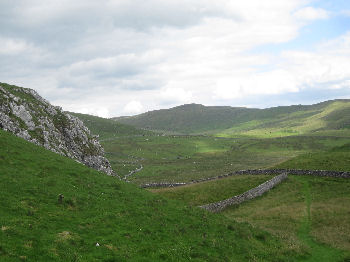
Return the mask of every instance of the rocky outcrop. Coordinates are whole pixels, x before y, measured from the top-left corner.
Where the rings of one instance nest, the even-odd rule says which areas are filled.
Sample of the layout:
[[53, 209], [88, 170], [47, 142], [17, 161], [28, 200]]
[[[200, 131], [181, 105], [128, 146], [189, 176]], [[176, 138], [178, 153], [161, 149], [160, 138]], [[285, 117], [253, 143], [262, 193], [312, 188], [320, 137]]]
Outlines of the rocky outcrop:
[[98, 140], [98, 137], [91, 135], [89, 129], [85, 126], [81, 120], [62, 111], [62, 107], [52, 106], [49, 102], [39, 96], [37, 92], [33, 90], [0, 83], [0, 128], [10, 132], [31, 142], [57, 153], [71, 158], [88, 166], [103, 172], [109, 175], [115, 175], [108, 161], [104, 156], [104, 151]]
[[212, 212], [219, 212], [226, 208], [226, 207], [234, 205], [237, 205], [248, 200], [253, 199], [259, 196], [260, 196], [274, 187], [280, 183], [287, 178], [287, 173], [283, 173], [263, 183], [258, 186], [247, 191], [242, 194], [235, 196], [232, 197], [228, 199], [213, 203], [205, 205], [199, 206], [202, 208]]

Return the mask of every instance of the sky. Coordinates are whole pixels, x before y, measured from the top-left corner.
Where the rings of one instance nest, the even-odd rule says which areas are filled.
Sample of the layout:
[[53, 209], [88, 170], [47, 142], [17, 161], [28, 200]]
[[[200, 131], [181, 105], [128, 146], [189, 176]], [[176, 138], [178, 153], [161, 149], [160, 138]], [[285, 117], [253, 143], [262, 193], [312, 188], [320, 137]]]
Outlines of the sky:
[[44, 98], [68, 111], [84, 113], [106, 117], [133, 115], [152, 110], [174, 107], [182, 104], [197, 103], [209, 106], [216, 105], [253, 107], [262, 108], [284, 105], [301, 104], [311, 104], [332, 99], [350, 98], [350, 0], [246, 0], [242, 1], [224, 0], [56, 0], [0, 0], [0, 81], [36, 90]]

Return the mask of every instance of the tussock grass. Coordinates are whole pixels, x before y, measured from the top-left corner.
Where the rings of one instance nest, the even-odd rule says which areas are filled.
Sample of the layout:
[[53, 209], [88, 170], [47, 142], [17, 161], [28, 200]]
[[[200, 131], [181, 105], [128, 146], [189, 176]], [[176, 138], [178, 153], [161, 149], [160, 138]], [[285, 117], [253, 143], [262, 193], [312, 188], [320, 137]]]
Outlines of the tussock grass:
[[[348, 217], [350, 210], [350, 179], [339, 179], [321, 177], [293, 176], [289, 176], [288, 180], [261, 197], [245, 203], [237, 207], [231, 207], [224, 211], [223, 215], [236, 221], [247, 222], [256, 227], [264, 229], [277, 236], [293, 249], [298, 252], [305, 252], [305, 261], [315, 261], [323, 255], [324, 259], [335, 259], [333, 261], [342, 261], [342, 258], [349, 257], [350, 253], [349, 244], [349, 235], [350, 221]], [[317, 261], [331, 261], [320, 259]], [[346, 250], [342, 252], [339, 250]]]

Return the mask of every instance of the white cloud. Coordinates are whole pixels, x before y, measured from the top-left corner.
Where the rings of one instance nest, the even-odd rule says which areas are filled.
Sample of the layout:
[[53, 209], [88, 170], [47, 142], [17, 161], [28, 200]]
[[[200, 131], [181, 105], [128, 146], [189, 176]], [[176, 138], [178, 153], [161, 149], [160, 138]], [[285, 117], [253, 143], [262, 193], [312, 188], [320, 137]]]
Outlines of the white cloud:
[[330, 85], [344, 87], [343, 81], [347, 81], [350, 56], [349, 35], [323, 44], [312, 52], [292, 50], [276, 54], [250, 52], [257, 47], [272, 44], [278, 45], [297, 38], [302, 27], [316, 19], [325, 19], [330, 15], [326, 10], [304, 5], [311, 1], [297, 0], [248, 0], [242, 1], [220, 0], [156, 0], [142, 1], [118, 0], [90, 1], [86, 0], [64, 1], [49, 0], [44, 2], [38, 0], [10, 1], [0, 3], [1, 14], [0, 19], [0, 78], [9, 82], [36, 89], [45, 97], [68, 110], [108, 116], [139, 113], [148, 110], [192, 102], [216, 105], [219, 100], [243, 98], [256, 95], [282, 94], [286, 92], [296, 92], [308, 86]]
[[133, 100], [126, 104], [123, 110], [123, 112], [127, 114], [128, 115], [132, 115], [141, 113], [144, 109], [141, 103], [138, 101]]
[[0, 55], [16, 55], [29, 49], [30, 47], [25, 41], [20, 39], [16, 39], [6, 38], [0, 37]]
[[344, 10], [340, 12], [341, 14], [346, 16], [350, 16], [350, 10]]
[[169, 83], [167, 87], [162, 90], [161, 90], [159, 98], [164, 102], [169, 104], [188, 103], [191, 101], [192, 97], [192, 92], [190, 91], [186, 91], [182, 88], [175, 87], [177, 86], [182, 86], [184, 85], [178, 82], [173, 82]]
[[308, 7], [307, 7], [300, 9], [294, 13], [294, 15], [297, 19], [309, 21], [312, 20], [322, 19], [326, 19], [329, 18], [329, 12], [321, 8], [315, 8], [310, 6]]
[[241, 98], [245, 96], [254, 95], [264, 95], [279, 94], [289, 92], [296, 92], [299, 90], [298, 85], [299, 85], [295, 78], [293, 74], [289, 73], [288, 71], [279, 69], [273, 71], [261, 73], [257, 73], [250, 75], [229, 78], [219, 79], [217, 82], [217, 87], [213, 94], [219, 99], [228, 100], [237, 98]]

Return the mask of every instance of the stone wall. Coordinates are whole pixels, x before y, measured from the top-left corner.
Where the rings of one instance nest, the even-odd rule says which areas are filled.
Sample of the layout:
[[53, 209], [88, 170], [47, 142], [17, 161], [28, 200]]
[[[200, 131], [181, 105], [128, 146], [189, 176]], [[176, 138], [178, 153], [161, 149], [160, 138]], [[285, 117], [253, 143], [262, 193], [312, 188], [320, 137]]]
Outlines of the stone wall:
[[283, 173], [273, 178], [254, 188], [249, 190], [244, 193], [219, 202], [209, 204], [201, 206], [200, 207], [209, 211], [214, 212], [219, 212], [226, 208], [226, 207], [239, 204], [246, 201], [257, 197], [260, 196], [274, 187], [280, 183], [287, 178], [287, 173]]
[[255, 170], [244, 170], [236, 171], [215, 177], [205, 178], [197, 180], [193, 180], [189, 182], [160, 182], [150, 183], [144, 184], [139, 187], [144, 188], [168, 187], [174, 187], [197, 183], [224, 178], [237, 175], [277, 175], [285, 173], [289, 175], [301, 175], [322, 176], [326, 177], [345, 178], [350, 178], [350, 172], [344, 171], [338, 171], [316, 170], [310, 170], [288, 169], [259, 169]]

